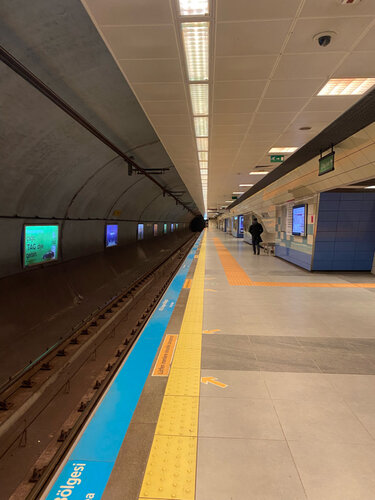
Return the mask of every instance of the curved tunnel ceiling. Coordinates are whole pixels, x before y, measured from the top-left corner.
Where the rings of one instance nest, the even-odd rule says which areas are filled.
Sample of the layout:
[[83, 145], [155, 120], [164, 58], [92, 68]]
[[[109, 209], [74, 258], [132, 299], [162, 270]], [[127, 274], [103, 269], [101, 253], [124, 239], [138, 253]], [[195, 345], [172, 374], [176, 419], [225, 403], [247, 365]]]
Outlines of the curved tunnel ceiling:
[[[2, 195], [0, 199], [0, 214], [4, 217], [27, 217], [99, 219], [116, 218], [123, 220], [138, 220], [142, 213], [153, 215], [153, 220], [190, 220], [192, 216], [171, 198], [162, 198], [164, 203], [157, 202], [162, 190], [143, 175], [128, 176], [127, 164], [105, 145], [7, 66], [1, 63], [2, 120], [4, 124], [1, 141], [2, 156], [1, 163]], [[120, 72], [80, 2], [76, 0], [29, 3], [23, 0], [16, 0], [12, 3], [0, 2], [1, 32], [1, 45], [120, 149], [143, 168], [170, 168], [162, 175], [155, 176], [157, 181], [172, 192], [195, 213], [199, 211], [136, 99]], [[160, 210], [151, 213], [147, 206]]]

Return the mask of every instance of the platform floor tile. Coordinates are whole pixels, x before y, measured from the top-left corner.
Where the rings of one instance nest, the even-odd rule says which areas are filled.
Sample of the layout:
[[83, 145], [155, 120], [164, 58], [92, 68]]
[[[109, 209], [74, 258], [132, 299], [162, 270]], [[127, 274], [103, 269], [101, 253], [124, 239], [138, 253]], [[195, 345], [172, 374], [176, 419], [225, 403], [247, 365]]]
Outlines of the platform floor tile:
[[191, 369], [177, 368], [173, 367], [170, 374], [165, 393], [166, 396], [176, 395], [177, 396], [199, 396], [200, 382], [200, 369]]

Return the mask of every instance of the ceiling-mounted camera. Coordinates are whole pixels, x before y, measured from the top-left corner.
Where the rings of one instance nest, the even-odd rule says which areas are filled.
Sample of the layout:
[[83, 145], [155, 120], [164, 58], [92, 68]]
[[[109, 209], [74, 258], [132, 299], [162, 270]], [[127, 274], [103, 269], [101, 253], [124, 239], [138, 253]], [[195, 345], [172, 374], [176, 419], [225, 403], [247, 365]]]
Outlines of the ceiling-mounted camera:
[[313, 39], [318, 43], [320, 47], [325, 47], [329, 45], [334, 37], [335, 37], [336, 33], [332, 31], [325, 31], [327, 32], [322, 32], [315, 35], [314, 35]]

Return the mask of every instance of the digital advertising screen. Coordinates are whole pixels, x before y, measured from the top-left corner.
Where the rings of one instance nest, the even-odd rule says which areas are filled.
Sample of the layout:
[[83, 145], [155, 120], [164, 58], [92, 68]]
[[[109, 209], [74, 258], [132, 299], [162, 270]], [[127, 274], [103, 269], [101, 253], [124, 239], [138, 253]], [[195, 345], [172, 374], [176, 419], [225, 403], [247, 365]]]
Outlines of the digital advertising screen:
[[23, 263], [25, 268], [35, 265], [58, 260], [59, 229], [59, 225], [26, 225], [24, 228]]
[[298, 205], [293, 207], [292, 212], [292, 235], [306, 236], [306, 217], [307, 205]]
[[239, 216], [239, 233], [242, 234], [244, 233], [244, 216], [240, 215], [242, 216]]
[[110, 247], [119, 245], [118, 244], [118, 226], [117, 224], [111, 225], [107, 224], [109, 225], [106, 225], [106, 247]]
[[158, 225], [156, 222], [153, 227], [154, 238], [155, 237], [158, 235]]
[[174, 225], [172, 222], [171, 227], [171, 232], [175, 231], [174, 230]]
[[164, 234], [167, 234], [167, 224], [165, 223], [164, 222], [163, 229]]
[[139, 240], [143, 240], [144, 236], [144, 224], [138, 224], [137, 235], [137, 239]]

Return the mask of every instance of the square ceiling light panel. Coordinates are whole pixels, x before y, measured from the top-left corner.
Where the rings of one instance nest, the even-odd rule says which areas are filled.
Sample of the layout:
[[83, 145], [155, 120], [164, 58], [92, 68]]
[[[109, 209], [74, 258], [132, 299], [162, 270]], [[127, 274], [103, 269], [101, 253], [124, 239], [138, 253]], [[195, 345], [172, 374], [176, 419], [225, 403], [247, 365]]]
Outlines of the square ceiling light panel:
[[198, 156], [200, 161], [202, 161], [207, 162], [208, 160], [208, 151], [200, 151], [199, 153], [198, 151]]
[[330, 79], [320, 91], [317, 96], [331, 96], [354, 95], [361, 95], [368, 91], [375, 83], [375, 78], [345, 78], [341, 79]]
[[196, 138], [197, 146], [198, 151], [208, 151], [208, 138]]
[[190, 91], [193, 115], [197, 116], [202, 115], [208, 115], [209, 99], [209, 95], [208, 84], [190, 84], [189, 87]]
[[194, 122], [196, 137], [208, 137], [208, 117], [194, 117]]
[[188, 75], [189, 81], [201, 81], [208, 80], [209, 76], [209, 22], [194, 22], [192, 23], [182, 23], [182, 33], [187, 65]]
[[179, 0], [179, 7], [181, 16], [203, 16], [209, 14], [209, 0]]

